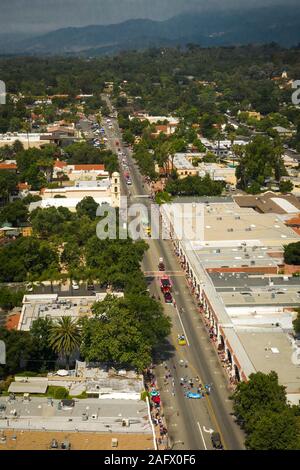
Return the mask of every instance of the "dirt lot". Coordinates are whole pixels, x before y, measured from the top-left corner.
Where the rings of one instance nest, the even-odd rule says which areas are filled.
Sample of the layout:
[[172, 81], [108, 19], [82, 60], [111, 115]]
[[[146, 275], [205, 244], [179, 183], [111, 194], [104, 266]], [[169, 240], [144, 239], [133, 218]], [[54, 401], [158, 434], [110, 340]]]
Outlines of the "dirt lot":
[[[4, 435], [6, 438], [6, 442], [0, 442], [0, 450], [48, 450], [52, 439], [56, 439], [60, 446], [63, 441], [68, 440], [71, 445], [71, 450], [112, 450], [111, 446], [112, 438], [118, 438], [118, 450], [145, 450], [154, 448], [153, 443], [152, 435], [148, 434], [103, 434], [93, 433], [63, 432], [29, 431], [5, 431], [0, 433], [0, 437]], [[16, 435], [16, 439], [11, 438]]]

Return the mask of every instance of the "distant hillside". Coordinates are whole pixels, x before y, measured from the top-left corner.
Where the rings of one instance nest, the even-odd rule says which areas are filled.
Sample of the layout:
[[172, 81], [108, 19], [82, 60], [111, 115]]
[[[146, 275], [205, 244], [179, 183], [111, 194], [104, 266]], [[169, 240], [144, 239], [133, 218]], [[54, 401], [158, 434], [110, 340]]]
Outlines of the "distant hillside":
[[300, 43], [300, 5], [292, 8], [287, 6], [277, 7], [259, 8], [241, 12], [191, 13], [183, 14], [161, 22], [141, 19], [105, 26], [98, 25], [76, 28], [66, 28], [51, 32], [43, 35], [17, 41], [10, 45], [6, 41], [2, 42], [0, 36], [0, 53], [31, 54], [47, 55], [60, 54], [100, 55], [128, 49], [141, 49], [151, 46], [162, 46], [183, 45], [189, 43], [199, 44], [203, 46], [219, 46], [239, 44], [276, 42], [284, 46], [292, 46]]

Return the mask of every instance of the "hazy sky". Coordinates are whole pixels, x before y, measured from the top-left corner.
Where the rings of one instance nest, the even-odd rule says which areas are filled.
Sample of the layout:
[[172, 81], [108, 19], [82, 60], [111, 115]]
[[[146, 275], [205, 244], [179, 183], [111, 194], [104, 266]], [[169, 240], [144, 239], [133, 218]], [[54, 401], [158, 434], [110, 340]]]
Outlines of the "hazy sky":
[[92, 24], [106, 24], [119, 22], [132, 18], [149, 18], [162, 20], [176, 15], [183, 11], [199, 9], [220, 9], [229, 8], [239, 9], [251, 6], [264, 6], [274, 4], [296, 3], [300, 0], [0, 0], [0, 33], [27, 32], [42, 32], [68, 26], [80, 26]]

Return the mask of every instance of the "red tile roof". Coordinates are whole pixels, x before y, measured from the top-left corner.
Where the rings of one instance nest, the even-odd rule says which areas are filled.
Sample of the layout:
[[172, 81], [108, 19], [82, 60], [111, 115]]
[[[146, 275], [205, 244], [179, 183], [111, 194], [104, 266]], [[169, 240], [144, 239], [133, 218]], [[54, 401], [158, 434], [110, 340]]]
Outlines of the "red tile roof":
[[10, 170], [14, 169], [15, 170], [17, 169], [17, 165], [12, 163], [11, 164], [1, 163], [0, 164], [0, 170]]
[[54, 167], [59, 168], [63, 168], [67, 166], [67, 163], [62, 161], [56, 160], [54, 163]]
[[168, 128], [168, 126], [166, 125], [158, 125], [155, 127], [157, 132], [167, 132]]
[[18, 314], [10, 315], [7, 319], [5, 326], [7, 330], [16, 330], [18, 326], [21, 314], [19, 312]]
[[74, 170], [77, 171], [85, 170], [86, 171], [94, 171], [92, 170], [98, 171], [105, 170], [105, 166], [102, 164], [85, 164], [81, 165], [74, 165]]
[[300, 217], [298, 216], [299, 217], [295, 217], [286, 221], [286, 225], [289, 225], [287, 226], [291, 225], [300, 226]]
[[31, 185], [28, 185], [28, 183], [20, 183], [17, 185], [17, 189], [21, 190], [30, 189], [31, 189]]

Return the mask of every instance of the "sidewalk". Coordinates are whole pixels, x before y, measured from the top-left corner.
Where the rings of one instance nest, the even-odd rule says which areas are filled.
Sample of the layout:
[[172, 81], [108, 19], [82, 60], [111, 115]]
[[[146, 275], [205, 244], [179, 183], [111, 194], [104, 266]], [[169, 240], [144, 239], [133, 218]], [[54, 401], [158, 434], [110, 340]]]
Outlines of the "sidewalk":
[[[150, 408], [152, 421], [154, 426], [156, 436], [157, 450], [165, 450], [169, 449], [169, 442], [165, 419], [163, 411], [163, 407], [162, 403], [160, 399], [156, 403], [153, 401], [153, 397], [149, 397], [150, 404]], [[154, 391], [159, 393], [159, 390], [156, 378], [154, 373], [153, 366], [150, 366], [147, 370], [145, 374], [145, 385], [146, 389], [149, 394]]]

